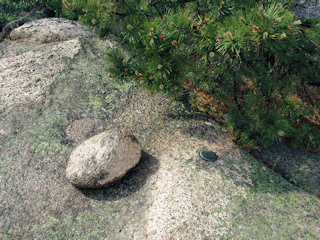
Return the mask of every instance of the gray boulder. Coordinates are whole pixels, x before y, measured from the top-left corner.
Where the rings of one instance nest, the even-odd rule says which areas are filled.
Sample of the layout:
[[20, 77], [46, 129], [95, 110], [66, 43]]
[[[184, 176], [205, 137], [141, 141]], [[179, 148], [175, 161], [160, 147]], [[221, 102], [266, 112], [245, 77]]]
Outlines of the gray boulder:
[[294, 11], [298, 17], [315, 18], [316, 18], [320, 17], [320, 1], [318, 0], [298, 0], [297, 3], [297, 5]]
[[109, 186], [115, 181], [121, 178], [131, 169], [139, 163], [142, 152], [142, 148], [134, 136], [125, 135], [115, 131], [106, 131], [88, 139], [74, 149], [69, 159], [66, 170], [66, 177], [73, 185], [79, 188], [103, 188]]
[[10, 34], [10, 39], [13, 40], [36, 42], [46, 43], [64, 41], [77, 38], [86, 38], [93, 37], [93, 33], [77, 22], [61, 18], [44, 18], [42, 19], [36, 20], [25, 24], [20, 27], [13, 30]]

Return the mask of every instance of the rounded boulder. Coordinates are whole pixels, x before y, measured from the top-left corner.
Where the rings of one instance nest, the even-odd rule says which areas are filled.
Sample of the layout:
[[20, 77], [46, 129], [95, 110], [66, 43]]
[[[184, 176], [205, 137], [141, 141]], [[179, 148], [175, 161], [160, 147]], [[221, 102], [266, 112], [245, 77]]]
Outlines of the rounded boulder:
[[86, 140], [74, 149], [70, 156], [66, 169], [66, 177], [73, 185], [79, 188], [102, 188], [107, 187], [124, 176], [127, 172], [138, 164], [140, 160], [142, 152], [142, 147], [134, 136], [123, 134], [116, 131], [105, 131]]
[[88, 38], [93, 37], [93, 33], [91, 32], [85, 27], [81, 25], [77, 22], [61, 18], [42, 18], [44, 19], [35, 20], [27, 23], [13, 30], [10, 34], [10, 39], [12, 40], [25, 41], [46, 43], [64, 41], [73, 39], [78, 38]]

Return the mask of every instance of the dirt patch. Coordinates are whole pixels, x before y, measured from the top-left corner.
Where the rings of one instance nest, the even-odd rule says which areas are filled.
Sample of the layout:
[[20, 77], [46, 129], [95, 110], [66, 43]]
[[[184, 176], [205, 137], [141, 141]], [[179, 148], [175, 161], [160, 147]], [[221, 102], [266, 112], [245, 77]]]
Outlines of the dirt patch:
[[[304, 238], [315, 239], [320, 235], [319, 222], [320, 202], [318, 198], [292, 185], [233, 144], [230, 136], [220, 125], [202, 114], [189, 111], [183, 104], [169, 100], [160, 95], [150, 96], [131, 83], [119, 84], [108, 79], [104, 73], [103, 48], [106, 43], [95, 39], [75, 42], [74, 54], [60, 59], [59, 54], [52, 56], [57, 61], [46, 62], [49, 57], [42, 56], [46, 67], [41, 68], [40, 60], [29, 61], [20, 67], [16, 61], [14, 52], [1, 55], [0, 61], [16, 65], [19, 72], [8, 66], [1, 73], [1, 98], [6, 100], [1, 104], [0, 142], [0, 239], [220, 239], [227, 238], [246, 239], [250, 238], [259, 239]], [[131, 133], [137, 137], [144, 150], [140, 164], [112, 187], [102, 190], [77, 190], [65, 178], [66, 163], [71, 151], [85, 139], [108, 129], [117, 129]], [[20, 54], [31, 57], [43, 46], [32, 43], [4, 42], [0, 44], [0, 51], [5, 52], [9, 46], [16, 46], [18, 60]], [[211, 164], [200, 159], [198, 152], [203, 149], [213, 150], [220, 158]], [[25, 84], [39, 74], [41, 80], [33, 84]], [[24, 80], [15, 85], [16, 77]], [[33, 87], [39, 87], [38, 92], [32, 92]], [[62, 43], [51, 43], [53, 48]], [[63, 50], [70, 42], [64, 42]], [[42, 49], [50, 55], [50, 50]]]

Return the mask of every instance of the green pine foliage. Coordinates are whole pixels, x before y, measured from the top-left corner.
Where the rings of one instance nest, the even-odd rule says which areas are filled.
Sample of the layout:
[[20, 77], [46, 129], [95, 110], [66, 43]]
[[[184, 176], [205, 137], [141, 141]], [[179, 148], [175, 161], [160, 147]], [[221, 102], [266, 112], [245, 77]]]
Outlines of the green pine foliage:
[[60, 0], [0, 0], [0, 31], [1, 33], [3, 27], [8, 23], [18, 18], [20, 13], [23, 12], [30, 12], [33, 8], [37, 8], [46, 7], [51, 10], [58, 16], [61, 11], [61, 6], [62, 4]]
[[303, 84], [320, 84], [319, 46], [320, 42], [319, 20], [298, 20], [290, 10], [296, 1], [284, 0], [280, 1], [266, 0], [255, 1], [245, 0], [108, 0], [101, 1], [92, 0], [72, 0], [65, 1], [65, 11], [72, 15], [72, 18], [96, 27], [101, 36], [112, 33], [117, 37], [119, 45], [111, 49], [107, 54], [109, 59], [114, 64], [108, 70], [109, 76], [122, 81], [130, 81], [134, 79], [150, 91], [163, 92], [171, 96], [177, 97], [188, 90], [192, 98], [190, 102], [215, 117], [224, 119], [238, 142], [247, 147], [253, 147], [259, 145], [267, 146], [273, 142], [283, 139], [291, 139], [292, 143], [315, 149], [320, 145], [320, 136], [312, 135], [313, 127], [304, 120], [302, 128], [301, 120], [305, 115], [306, 105], [297, 97], [297, 89]]

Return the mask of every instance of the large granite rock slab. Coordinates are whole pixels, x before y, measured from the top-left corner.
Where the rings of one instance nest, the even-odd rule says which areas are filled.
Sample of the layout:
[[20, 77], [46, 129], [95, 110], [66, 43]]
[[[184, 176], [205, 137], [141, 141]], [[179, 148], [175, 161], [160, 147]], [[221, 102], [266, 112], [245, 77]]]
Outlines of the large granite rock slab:
[[106, 131], [88, 139], [74, 149], [69, 159], [66, 170], [66, 177], [73, 185], [79, 188], [102, 188], [107, 187], [124, 176], [127, 172], [138, 164], [142, 153], [142, 148], [134, 136], [125, 135], [115, 131]]
[[320, 17], [320, 1], [318, 0], [298, 0], [297, 3], [297, 5], [294, 11], [298, 17], [315, 18], [316, 18]]
[[[90, 57], [99, 58], [103, 55], [103, 51], [99, 49], [105, 46], [105, 42], [95, 38], [93, 33], [88, 31], [87, 27], [83, 26], [76, 22], [60, 18], [46, 18], [27, 23], [13, 30], [10, 35], [12, 39], [0, 43], [0, 114], [6, 109], [6, 112], [16, 108], [16, 104], [22, 104], [41, 101], [41, 99], [51, 91], [50, 87], [62, 73], [69, 71], [70, 67], [82, 53], [85, 55], [90, 54]], [[86, 69], [88, 64], [84, 63], [82, 69]], [[105, 65], [100, 65], [102, 69]], [[84, 62], [88, 60], [80, 60]]]
[[81, 25], [77, 22], [61, 18], [44, 18], [38, 20], [32, 21], [23, 25], [20, 27], [13, 30], [9, 35], [11, 40], [47, 43], [54, 42], [64, 41], [76, 38], [86, 38], [93, 37], [93, 33], [88, 30], [87, 28]]

